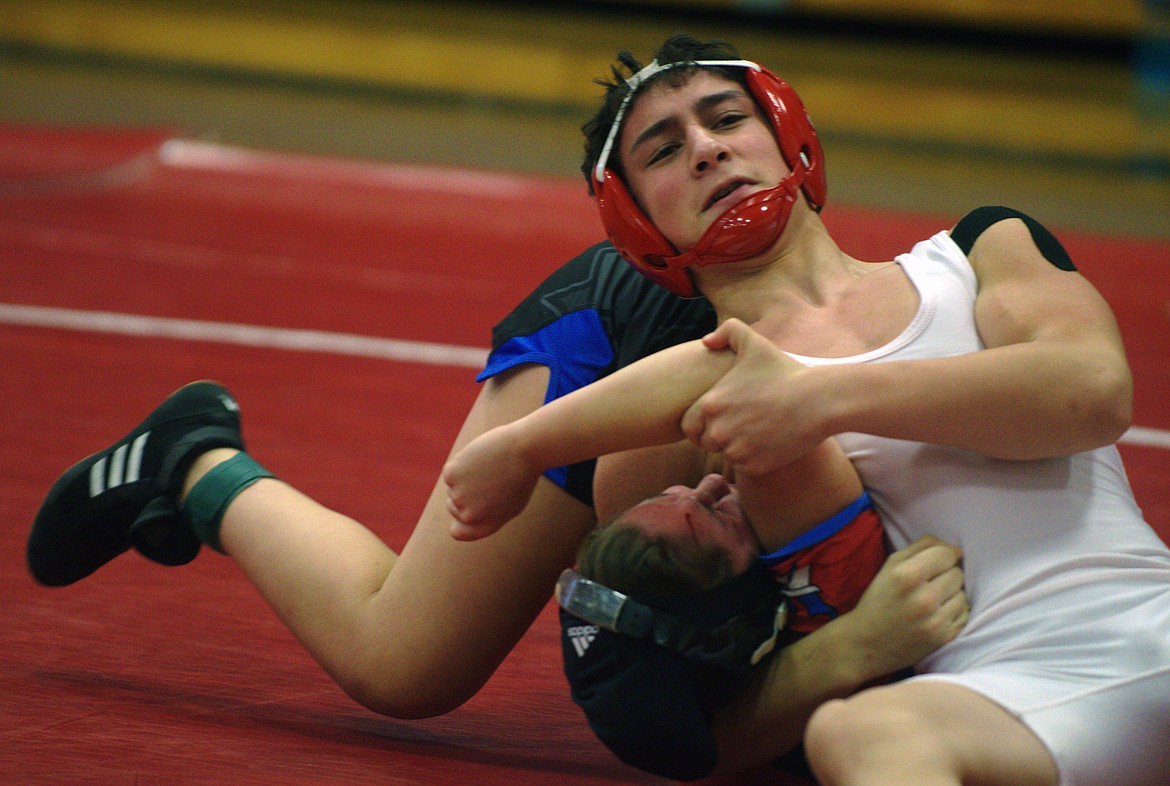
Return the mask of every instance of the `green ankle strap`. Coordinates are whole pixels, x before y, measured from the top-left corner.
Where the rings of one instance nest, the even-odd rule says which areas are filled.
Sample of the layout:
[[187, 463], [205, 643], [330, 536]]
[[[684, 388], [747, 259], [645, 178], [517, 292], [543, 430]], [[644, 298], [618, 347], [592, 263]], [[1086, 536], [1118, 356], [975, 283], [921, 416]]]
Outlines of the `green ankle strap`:
[[195, 483], [182, 505], [182, 511], [199, 539], [212, 548], [223, 553], [219, 537], [221, 522], [229, 504], [239, 493], [261, 479], [276, 477], [245, 453], [239, 453], [216, 465]]

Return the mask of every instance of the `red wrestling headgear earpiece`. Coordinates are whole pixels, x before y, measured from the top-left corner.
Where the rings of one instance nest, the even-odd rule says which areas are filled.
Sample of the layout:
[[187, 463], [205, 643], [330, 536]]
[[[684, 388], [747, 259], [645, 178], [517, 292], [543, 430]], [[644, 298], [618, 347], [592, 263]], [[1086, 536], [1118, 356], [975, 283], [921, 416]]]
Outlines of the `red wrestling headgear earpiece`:
[[[800, 192], [817, 211], [824, 205], [827, 191], [823, 152], [815, 131], [796, 92], [783, 80], [754, 62], [741, 60], [680, 62], [662, 65], [655, 61], [627, 80], [630, 90], [619, 107], [593, 173], [594, 196], [610, 240], [627, 261], [654, 282], [685, 298], [698, 295], [687, 268], [742, 260], [766, 251], [781, 234]], [[638, 206], [621, 178], [606, 166], [629, 103], [641, 85], [664, 70], [690, 66], [747, 68], [746, 79], [750, 92], [770, 122], [782, 156], [792, 173], [775, 187], [754, 194], [735, 204], [714, 221], [693, 247], [681, 253], [660, 232]]]

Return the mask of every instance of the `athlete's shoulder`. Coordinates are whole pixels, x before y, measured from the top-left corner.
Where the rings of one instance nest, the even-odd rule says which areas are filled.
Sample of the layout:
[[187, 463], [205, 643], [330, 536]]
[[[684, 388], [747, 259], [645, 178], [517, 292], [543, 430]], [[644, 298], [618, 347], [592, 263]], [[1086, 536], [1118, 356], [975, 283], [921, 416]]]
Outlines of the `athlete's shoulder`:
[[1027, 214], [1013, 208], [1002, 206], [982, 206], [971, 211], [958, 221], [950, 233], [952, 239], [965, 255], [969, 255], [977, 240], [987, 229], [1003, 220], [1018, 219], [1024, 223], [1028, 230], [1034, 243], [1044, 257], [1057, 268], [1072, 271], [1076, 269], [1068, 253], [1058, 239], [1041, 223]]
[[585, 309], [596, 309], [621, 296], [623, 292], [637, 288], [641, 277], [626, 263], [607, 240], [591, 246], [558, 267], [534, 288], [521, 302], [516, 310], [532, 318], [556, 319], [568, 313]]
[[538, 297], [548, 306], [567, 311], [592, 307], [613, 308], [648, 297], [656, 299], [669, 294], [632, 268], [608, 240], [589, 247], [562, 265], [545, 279], [528, 298]]
[[714, 326], [713, 312], [707, 300], [684, 300], [650, 281], [625, 261], [609, 241], [604, 241], [591, 246], [563, 264], [546, 277], [493, 331], [493, 345], [497, 346], [512, 337], [536, 332], [568, 315], [586, 311], [593, 312], [600, 328], [607, 336], [621, 365], [651, 352], [700, 335]]

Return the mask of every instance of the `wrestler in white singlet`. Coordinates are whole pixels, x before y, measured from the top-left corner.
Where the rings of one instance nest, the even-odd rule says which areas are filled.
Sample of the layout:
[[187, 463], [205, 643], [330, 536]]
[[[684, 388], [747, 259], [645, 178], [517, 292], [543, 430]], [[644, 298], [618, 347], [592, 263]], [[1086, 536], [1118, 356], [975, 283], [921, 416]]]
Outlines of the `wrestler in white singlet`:
[[[969, 451], [857, 434], [839, 436], [872, 494], [896, 549], [930, 532], [962, 548], [972, 619], [961, 635], [919, 664], [920, 679], [946, 680], [971, 688], [1002, 705], [1034, 730], [1055, 757], [1064, 786], [1170, 784], [1170, 551], [1141, 517], [1115, 446], [1058, 459], [1022, 462], [992, 459]], [[826, 359], [797, 356], [805, 364], [868, 362], [948, 356], [983, 349], [973, 317], [977, 282], [967, 258], [945, 231], [919, 244], [897, 260], [920, 293], [917, 317], [896, 340], [876, 350], [855, 357]]]

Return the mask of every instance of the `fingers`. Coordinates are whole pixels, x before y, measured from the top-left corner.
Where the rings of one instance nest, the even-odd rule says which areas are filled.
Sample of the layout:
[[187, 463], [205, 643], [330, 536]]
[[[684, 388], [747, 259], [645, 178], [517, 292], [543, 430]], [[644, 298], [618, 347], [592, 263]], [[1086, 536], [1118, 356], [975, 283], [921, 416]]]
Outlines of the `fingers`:
[[484, 536], [483, 527], [476, 521], [479, 517], [463, 503], [457, 500], [458, 493], [449, 485], [448, 495], [445, 501], [445, 508], [452, 518], [450, 529], [451, 534], [454, 539], [464, 541], [476, 540]]
[[927, 535], [891, 555], [887, 560], [886, 569], [896, 593], [903, 598], [915, 598], [914, 604], [923, 618], [933, 616], [950, 627], [952, 637], [966, 621], [969, 609], [964, 587], [964, 576], [961, 565], [962, 553], [960, 549], [934, 536]]
[[893, 553], [888, 560], [888, 564], [894, 565], [912, 562], [920, 566], [924, 570], [933, 570], [932, 575], [936, 575], [959, 563], [962, 557], [962, 552], [959, 548], [932, 535], [927, 535], [920, 538], [909, 545]]
[[481, 539], [489, 535], [494, 530], [471, 526], [463, 523], [456, 519], [451, 522], [450, 533], [454, 540], [465, 542], [469, 542]]
[[452, 522], [450, 528], [451, 535], [457, 540], [465, 540], [470, 539], [474, 531], [473, 527], [463, 521], [467, 514], [456, 503], [449, 495], [445, 502], [446, 509], [452, 518]]
[[941, 637], [944, 642], [949, 641], [958, 635], [970, 619], [970, 605], [966, 594], [961, 590], [950, 597], [940, 606], [939, 612], [944, 626]]
[[970, 606], [964, 587], [964, 576], [961, 566], [961, 551], [956, 547], [933, 536], [926, 536], [903, 550], [907, 560], [901, 567], [912, 567], [917, 577], [909, 581], [923, 580], [920, 589], [915, 593], [924, 620], [930, 619], [928, 627], [938, 645], [948, 642], [957, 636], [969, 620]]
[[501, 526], [492, 520], [459, 508], [449, 497], [446, 503], [446, 508], [452, 519], [449, 531], [453, 539], [467, 542], [482, 539], [497, 531]]
[[964, 587], [964, 575], [957, 563], [929, 581], [935, 587], [941, 598], [950, 598], [962, 594]]
[[702, 342], [709, 349], [715, 350], [722, 349], [730, 349], [738, 354], [750, 339], [754, 332], [750, 326], [736, 318], [730, 318], [719, 325], [715, 330], [703, 337]]
[[894, 554], [903, 555], [907, 558], [934, 548], [941, 547], [952, 550], [956, 555], [961, 553], [958, 548], [942, 540], [936, 536], [928, 534], [921, 537]]
[[718, 326], [715, 330], [709, 333], [702, 338], [702, 342], [708, 349], [715, 350], [719, 350], [727, 348], [729, 339], [727, 331], [727, 323], [725, 322]]
[[693, 442], [700, 437], [705, 426], [705, 418], [702, 409], [702, 397], [690, 405], [685, 412], [680, 422], [680, 428], [685, 436]]
[[680, 422], [680, 428], [684, 436], [695, 445], [710, 453], [718, 453], [727, 446], [719, 442], [709, 430], [707, 411], [709, 404], [706, 395], [698, 399], [688, 408]]

